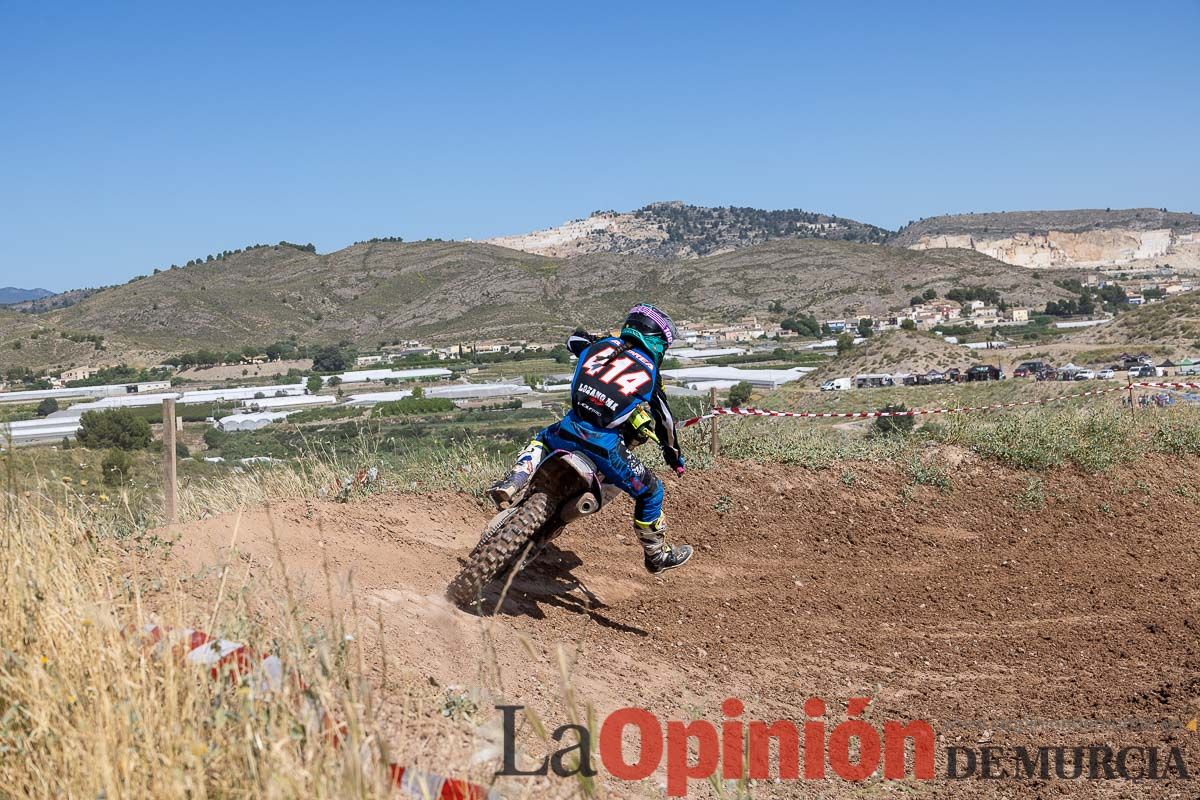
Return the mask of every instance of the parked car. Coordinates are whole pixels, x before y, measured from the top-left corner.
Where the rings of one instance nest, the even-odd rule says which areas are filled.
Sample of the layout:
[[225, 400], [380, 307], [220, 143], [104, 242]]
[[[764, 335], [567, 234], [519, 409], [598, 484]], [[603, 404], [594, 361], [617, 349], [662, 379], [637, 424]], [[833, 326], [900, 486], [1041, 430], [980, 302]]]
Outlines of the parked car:
[[1130, 379], [1139, 378], [1156, 377], [1156, 369], [1152, 366], [1143, 364], [1136, 366], [1130, 367], [1128, 371], [1128, 375]]
[[1090, 369], [1080, 369], [1074, 373], [1073, 380], [1077, 381], [1092, 380], [1096, 378], [1096, 373]]
[[1104, 380], [1109, 380], [1114, 379], [1115, 375], [1114, 370], [1110, 368], [1106, 368], [1101, 370], [1096, 373], [1096, 378]]
[[982, 364], [970, 367], [966, 373], [966, 381], [971, 382], [997, 380], [1003, 379], [1003, 373], [999, 367], [991, 365]]
[[819, 387], [820, 391], [838, 391], [849, 390], [852, 385], [851, 379], [847, 377], [830, 379], [822, 383]]
[[1032, 360], [1020, 363], [1014, 371], [1013, 376], [1018, 377], [1036, 376], [1048, 368], [1048, 366], [1044, 361], [1038, 360]]

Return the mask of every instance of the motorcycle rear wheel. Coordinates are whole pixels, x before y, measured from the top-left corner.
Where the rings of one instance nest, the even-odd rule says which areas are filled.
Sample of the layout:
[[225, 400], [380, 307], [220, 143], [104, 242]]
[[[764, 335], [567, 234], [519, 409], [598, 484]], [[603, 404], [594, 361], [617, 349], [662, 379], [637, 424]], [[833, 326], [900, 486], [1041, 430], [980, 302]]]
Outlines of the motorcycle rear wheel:
[[467, 562], [446, 589], [446, 596], [455, 603], [466, 605], [480, 600], [482, 591], [494, 581], [521, 567], [520, 560], [528, 545], [531, 553], [538, 548], [532, 540], [549, 518], [551, 505], [549, 495], [538, 491], [525, 496], [517, 509], [493, 534], [480, 541], [468, 557]]

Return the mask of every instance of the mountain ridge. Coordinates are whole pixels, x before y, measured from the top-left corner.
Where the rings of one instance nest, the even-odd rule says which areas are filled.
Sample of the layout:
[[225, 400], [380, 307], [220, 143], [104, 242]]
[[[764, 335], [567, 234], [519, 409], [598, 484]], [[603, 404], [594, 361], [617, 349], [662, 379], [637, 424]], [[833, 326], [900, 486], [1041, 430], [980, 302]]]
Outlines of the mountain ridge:
[[[102, 335], [111, 360], [122, 350], [177, 352], [202, 348], [260, 347], [292, 336], [305, 343], [351, 341], [370, 348], [395, 339], [417, 338], [435, 343], [504, 338], [554, 341], [577, 325], [608, 328], [639, 300], [658, 302], [677, 318], [730, 319], [747, 314], [766, 314], [771, 307], [832, 318], [858, 312], [880, 314], [908, 306], [910, 297], [930, 287], [940, 294], [952, 288], [985, 285], [999, 289], [1011, 303], [1028, 304], [1070, 296], [1046, 277], [964, 250], [921, 252], [841, 241], [797, 239], [776, 241], [700, 258], [665, 260], [641, 255], [591, 254], [568, 259], [540, 256], [488, 244], [457, 242], [366, 242], [324, 255], [288, 247], [258, 248], [215, 261], [164, 271], [98, 292], [68, 307], [43, 313], [0, 316], [0, 350], [15, 359], [31, 350], [13, 348], [13, 335], [29, 336], [29, 324], [42, 329], [39, 341], [59, 341], [68, 336]], [[23, 322], [25, 334], [7, 335], [5, 322]]]
[[11, 286], [0, 287], [0, 306], [6, 306], [27, 301], [36, 300], [53, 295], [55, 293], [42, 288], [27, 289]]
[[892, 233], [881, 227], [834, 215], [797, 209], [771, 210], [731, 206], [709, 207], [686, 204], [681, 201], [660, 201], [628, 212], [596, 211], [587, 217], [542, 230], [487, 239], [488, 243], [532, 253], [557, 257], [572, 257], [604, 252], [643, 255], [666, 259], [703, 257], [780, 239], [828, 239], [882, 244]]

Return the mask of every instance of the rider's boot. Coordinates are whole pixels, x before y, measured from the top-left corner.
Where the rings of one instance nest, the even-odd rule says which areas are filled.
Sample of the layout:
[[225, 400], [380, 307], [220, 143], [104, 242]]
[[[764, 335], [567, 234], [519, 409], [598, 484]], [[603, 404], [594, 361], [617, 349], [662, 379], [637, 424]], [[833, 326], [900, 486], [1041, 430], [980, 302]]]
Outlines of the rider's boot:
[[650, 524], [635, 520], [634, 527], [645, 553], [645, 568], [653, 575], [659, 575], [667, 571], [682, 566], [693, 556], [693, 548], [687, 544], [674, 547], [667, 542], [665, 537], [666, 523], [664, 514]]
[[522, 450], [510, 472], [502, 479], [494, 484], [487, 490], [487, 494], [499, 511], [507, 508], [524, 488], [545, 454], [545, 446], [535, 438]]

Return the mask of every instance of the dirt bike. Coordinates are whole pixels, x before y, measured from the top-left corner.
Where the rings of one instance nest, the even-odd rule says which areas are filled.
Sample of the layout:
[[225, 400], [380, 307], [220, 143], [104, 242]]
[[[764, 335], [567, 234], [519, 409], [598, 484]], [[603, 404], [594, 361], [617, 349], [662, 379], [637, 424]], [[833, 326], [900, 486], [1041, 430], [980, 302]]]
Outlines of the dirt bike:
[[556, 450], [544, 457], [510, 507], [493, 517], [461, 570], [447, 588], [447, 598], [464, 605], [480, 600], [483, 591], [494, 582], [507, 580], [533, 562], [551, 540], [559, 536], [568, 524], [584, 516], [594, 514], [621, 492], [618, 488], [604, 482], [602, 474], [588, 457], [578, 452]]

